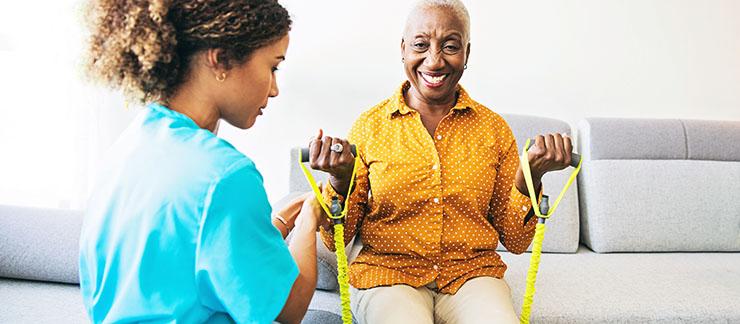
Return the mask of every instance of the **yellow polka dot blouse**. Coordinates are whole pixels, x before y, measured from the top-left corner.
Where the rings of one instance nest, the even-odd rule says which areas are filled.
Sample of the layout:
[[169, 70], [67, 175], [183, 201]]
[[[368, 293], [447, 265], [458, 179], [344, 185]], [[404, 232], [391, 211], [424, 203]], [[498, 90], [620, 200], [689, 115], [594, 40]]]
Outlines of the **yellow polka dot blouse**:
[[[495, 251], [499, 239], [509, 251], [519, 254], [525, 251], [533, 239], [536, 217], [532, 217], [525, 225], [524, 220], [531, 207], [530, 199], [518, 191], [513, 184], [519, 161], [516, 143], [509, 126], [499, 115], [471, 99], [460, 85], [457, 103], [440, 122], [432, 137], [423, 125], [419, 113], [405, 105], [403, 94], [410, 86], [407, 80], [391, 97], [362, 114], [351, 129], [348, 140], [357, 146], [361, 162], [358, 166], [355, 188], [349, 198], [349, 209], [345, 224], [345, 244], [358, 233], [365, 246], [349, 267], [350, 284], [360, 289], [406, 283], [416, 288], [435, 280], [442, 293], [454, 293], [469, 279], [480, 276], [502, 277], [507, 267]], [[322, 240], [333, 251], [333, 233], [322, 230]], [[327, 201], [339, 194], [327, 185], [323, 196]]]

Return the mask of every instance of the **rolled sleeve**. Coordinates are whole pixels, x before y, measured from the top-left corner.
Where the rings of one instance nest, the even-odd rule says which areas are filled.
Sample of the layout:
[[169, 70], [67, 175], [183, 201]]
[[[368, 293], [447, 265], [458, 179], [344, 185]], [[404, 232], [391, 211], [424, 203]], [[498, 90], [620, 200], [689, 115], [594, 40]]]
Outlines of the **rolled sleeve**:
[[[536, 214], [532, 217], [525, 223], [526, 216], [533, 208], [530, 197], [521, 193], [514, 185], [511, 191], [510, 202], [511, 208], [514, 210], [520, 210], [521, 221], [520, 223], [524, 225], [524, 232], [533, 231], [537, 223], [537, 219]], [[542, 186], [540, 186], [540, 189], [537, 194], [537, 199], [538, 203], [541, 202], [542, 194]]]

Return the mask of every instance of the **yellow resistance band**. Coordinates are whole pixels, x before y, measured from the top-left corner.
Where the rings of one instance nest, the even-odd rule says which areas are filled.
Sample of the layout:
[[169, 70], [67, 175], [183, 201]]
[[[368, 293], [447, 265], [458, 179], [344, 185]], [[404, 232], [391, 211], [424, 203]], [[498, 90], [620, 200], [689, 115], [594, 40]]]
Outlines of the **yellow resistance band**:
[[[337, 258], [338, 276], [337, 275], [340, 292], [340, 296], [342, 311], [342, 319], [344, 324], [352, 324], [352, 318], [350, 304], [350, 300], [348, 278], [348, 267], [344, 241], [344, 225], [340, 222], [335, 222], [334, 227], [334, 235], [335, 253]], [[342, 219], [346, 216], [347, 212], [349, 196], [353, 186], [357, 166], [360, 162], [359, 157], [356, 157], [354, 165], [348, 193], [347, 193], [343, 210], [340, 216], [334, 216], [329, 210], [323, 198], [321, 191], [318, 187], [315, 180], [306, 166], [302, 162], [301, 150], [299, 150], [299, 155], [298, 162], [322, 207], [330, 219]]]
[[[535, 284], [538, 267], [540, 260], [542, 244], [544, 238], [545, 226], [544, 222], [540, 222], [536, 226], [530, 262], [530, 266], [526, 280], [527, 284], [524, 295], [524, 300], [520, 320], [520, 324], [528, 324], [535, 290]], [[529, 195], [531, 200], [534, 211], [537, 217], [545, 219], [550, 217], [559, 203], [561, 199], [581, 169], [582, 157], [575, 169], [553, 205], [549, 210], [547, 215], [542, 215], [536, 199], [536, 194], [531, 176], [531, 172], [529, 164], [527, 151], [531, 141], [528, 139], [524, 147], [521, 157], [521, 162]]]

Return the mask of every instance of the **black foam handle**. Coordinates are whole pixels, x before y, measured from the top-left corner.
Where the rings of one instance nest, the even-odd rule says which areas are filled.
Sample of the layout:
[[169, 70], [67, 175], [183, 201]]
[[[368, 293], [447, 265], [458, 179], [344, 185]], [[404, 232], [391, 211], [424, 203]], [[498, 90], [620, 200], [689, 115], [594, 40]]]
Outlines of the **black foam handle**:
[[[572, 152], [571, 155], [571, 159], [570, 166], [575, 167], [577, 167], [581, 160], [581, 156], [579, 154]], [[531, 140], [530, 138], [530, 149], [533, 145], [534, 147], [535, 140], [533, 137]]]
[[[301, 162], [308, 162], [309, 160], [309, 152], [310, 154], [309, 148], [301, 148]], [[356, 146], [354, 144], [350, 144], [350, 149], [351, 153], [355, 156], [357, 156]]]

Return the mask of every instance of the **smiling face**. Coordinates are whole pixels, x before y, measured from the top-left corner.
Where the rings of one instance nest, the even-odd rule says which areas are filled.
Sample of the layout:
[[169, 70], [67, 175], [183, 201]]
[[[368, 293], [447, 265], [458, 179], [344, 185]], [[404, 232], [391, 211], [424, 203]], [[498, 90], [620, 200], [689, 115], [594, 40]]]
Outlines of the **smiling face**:
[[242, 64], [234, 67], [227, 72], [228, 78], [221, 86], [225, 87], [219, 92], [223, 94], [220, 99], [218, 105], [221, 118], [237, 128], [247, 129], [253, 126], [258, 115], [262, 115], [262, 110], [266, 107], [269, 98], [276, 97], [279, 93], [275, 77], [275, 72], [280, 62], [284, 61], [290, 38], [287, 34], [278, 41], [254, 51], [250, 58]]
[[405, 72], [411, 84], [411, 88], [408, 94], [424, 102], [431, 104], [442, 104], [454, 101], [457, 84], [462, 76], [469, 53], [468, 35], [463, 20], [447, 8], [443, 7], [416, 8], [410, 15], [401, 45]]

